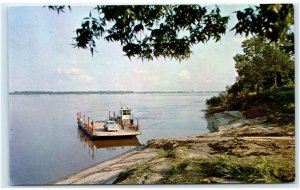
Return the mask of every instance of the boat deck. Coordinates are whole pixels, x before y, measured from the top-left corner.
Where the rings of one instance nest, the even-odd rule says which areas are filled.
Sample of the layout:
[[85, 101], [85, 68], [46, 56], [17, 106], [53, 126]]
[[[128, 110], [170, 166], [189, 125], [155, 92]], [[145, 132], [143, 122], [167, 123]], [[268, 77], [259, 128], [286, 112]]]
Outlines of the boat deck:
[[106, 131], [104, 128], [104, 121], [94, 121], [93, 128], [94, 126], [93, 135], [94, 136], [135, 136], [140, 134], [140, 132], [139, 131], [135, 131], [131, 130], [126, 127], [123, 128], [125, 129], [121, 129], [121, 125], [120, 127], [119, 125], [120, 129], [118, 131], [110, 132]]
[[118, 126], [121, 128], [117, 131], [109, 132], [104, 129], [104, 121], [94, 121], [93, 126], [93, 128], [91, 128], [91, 123], [88, 127], [86, 122], [85, 124], [84, 122], [84, 126], [82, 127], [79, 126], [82, 130], [86, 132], [92, 139], [101, 139], [114, 138], [118, 138], [131, 137], [136, 136], [141, 134], [140, 131], [135, 131], [130, 129], [125, 126], [124, 126], [123, 130], [121, 126]]
[[[132, 137], [142, 134], [140, 133], [138, 125], [133, 124], [123, 123], [119, 120], [115, 118], [113, 119], [118, 123], [119, 127], [119, 130], [117, 131], [110, 132], [105, 130], [104, 127], [105, 121], [93, 121], [88, 117], [87, 121], [85, 120], [85, 116], [84, 114], [82, 118], [80, 111], [77, 114], [77, 121], [83, 121], [83, 125], [78, 123], [79, 128], [80, 128], [84, 131], [93, 139], [100, 139], [115, 138], [119, 138]], [[83, 119], [83, 120], [80, 119], [84, 118]]]

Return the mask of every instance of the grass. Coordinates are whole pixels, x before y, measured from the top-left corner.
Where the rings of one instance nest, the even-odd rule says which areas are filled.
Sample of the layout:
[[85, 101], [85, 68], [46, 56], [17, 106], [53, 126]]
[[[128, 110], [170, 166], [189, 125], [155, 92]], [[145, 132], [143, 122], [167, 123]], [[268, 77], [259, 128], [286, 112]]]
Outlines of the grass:
[[176, 158], [176, 155], [174, 150], [172, 149], [167, 150], [163, 149], [160, 149], [158, 152], [158, 156], [161, 157], [169, 158], [174, 159]]
[[117, 178], [113, 183], [116, 184], [125, 180], [129, 177], [134, 174], [134, 170], [135, 171], [137, 166], [135, 165], [131, 166], [129, 166], [126, 170], [120, 173]]
[[234, 156], [225, 155], [217, 156], [217, 159], [211, 162], [203, 163], [206, 169], [205, 170], [212, 175], [215, 175], [227, 179], [232, 179], [248, 183], [278, 183], [282, 182], [284, 168], [278, 165], [273, 161], [263, 157], [259, 157], [252, 163], [246, 162]]
[[[193, 158], [189, 158], [178, 160], [172, 164], [172, 167], [169, 173], [169, 176], [163, 180], [166, 184], [170, 182], [174, 183], [174, 177], [179, 182], [185, 181], [185, 183], [192, 182], [197, 182], [201, 183], [202, 179], [213, 177], [226, 180], [237, 181], [245, 183], [279, 183], [293, 181], [295, 176], [287, 176], [289, 175], [293, 175], [294, 171], [288, 171], [289, 169], [286, 163], [277, 163], [272, 160], [268, 159], [264, 157], [259, 157], [253, 161], [247, 162], [235, 156], [225, 155], [227, 154], [222, 154], [212, 158], [201, 159]], [[189, 171], [186, 170], [189, 165]]]
[[196, 160], [192, 159], [189, 159], [185, 158], [187, 159], [183, 159], [178, 162], [173, 163], [171, 167], [171, 169], [169, 173], [171, 175], [173, 174], [185, 172], [185, 170], [188, 165], [192, 165]]
[[[168, 172], [160, 182], [162, 184], [177, 184], [196, 183], [201, 183], [201, 179], [203, 179], [203, 175], [200, 170], [200, 164], [202, 160], [201, 159], [193, 158], [186, 158], [182, 159], [177, 159], [171, 164], [171, 168]], [[191, 169], [192, 171], [189, 170]]]

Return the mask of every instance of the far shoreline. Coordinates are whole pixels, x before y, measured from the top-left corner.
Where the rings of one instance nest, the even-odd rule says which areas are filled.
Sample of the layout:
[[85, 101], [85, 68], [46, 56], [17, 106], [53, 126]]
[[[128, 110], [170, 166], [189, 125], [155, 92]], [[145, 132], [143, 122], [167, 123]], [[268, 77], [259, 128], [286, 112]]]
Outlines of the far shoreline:
[[79, 94], [218, 94], [223, 91], [16, 91], [12, 92], [9, 92], [9, 95], [38, 95], [42, 94], [51, 95], [56, 95]]

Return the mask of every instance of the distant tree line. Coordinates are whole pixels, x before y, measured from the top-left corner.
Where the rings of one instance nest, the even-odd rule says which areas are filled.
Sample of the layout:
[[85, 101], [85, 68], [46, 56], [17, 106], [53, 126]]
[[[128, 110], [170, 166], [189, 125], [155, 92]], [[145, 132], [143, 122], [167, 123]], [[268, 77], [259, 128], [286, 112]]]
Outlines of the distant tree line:
[[30, 94], [124, 94], [135, 93], [132, 91], [13, 91], [15, 92], [10, 92], [10, 94], [25, 94], [23, 95]]
[[146, 93], [144, 94], [162, 93], [220, 93], [220, 91], [197, 91], [193, 92], [189, 91], [141, 91], [137, 92], [133, 91], [13, 91], [15, 92], [11, 92], [8, 94], [15, 95], [21, 95], [40, 94], [130, 94], [134, 93], [137, 94], [141, 94]]

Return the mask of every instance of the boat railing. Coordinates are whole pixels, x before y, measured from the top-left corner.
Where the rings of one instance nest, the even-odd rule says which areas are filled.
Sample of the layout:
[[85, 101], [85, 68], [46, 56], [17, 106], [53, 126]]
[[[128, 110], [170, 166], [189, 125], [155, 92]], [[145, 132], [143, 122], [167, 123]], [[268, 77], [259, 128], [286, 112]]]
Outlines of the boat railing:
[[114, 119], [122, 128], [122, 129], [126, 128], [134, 131], [139, 131], [139, 120], [137, 117], [137, 123], [135, 124], [132, 122], [126, 122], [121, 120], [123, 119], [119, 118], [114, 118]]
[[90, 125], [86, 123], [84, 123], [84, 128], [88, 130], [89, 132], [93, 134], [94, 131], [93, 126], [94, 125]]
[[88, 120], [86, 124], [85, 118], [86, 118], [84, 114], [83, 115], [82, 117], [81, 112], [78, 112], [77, 115], [77, 120], [78, 122], [81, 118], [83, 122], [83, 127], [89, 132], [92, 134], [94, 133], [94, 121], [89, 119], [91, 118], [89, 117], [88, 116]]

